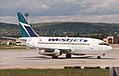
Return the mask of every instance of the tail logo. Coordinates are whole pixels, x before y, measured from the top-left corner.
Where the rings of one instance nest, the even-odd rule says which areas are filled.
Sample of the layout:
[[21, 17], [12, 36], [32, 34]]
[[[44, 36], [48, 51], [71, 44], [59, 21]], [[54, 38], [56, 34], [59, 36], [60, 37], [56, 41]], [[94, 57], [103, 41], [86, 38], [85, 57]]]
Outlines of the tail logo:
[[22, 13], [18, 13], [18, 17], [20, 28], [20, 30], [22, 37], [38, 37], [38, 35], [32, 28], [28, 23], [24, 16], [23, 17]]

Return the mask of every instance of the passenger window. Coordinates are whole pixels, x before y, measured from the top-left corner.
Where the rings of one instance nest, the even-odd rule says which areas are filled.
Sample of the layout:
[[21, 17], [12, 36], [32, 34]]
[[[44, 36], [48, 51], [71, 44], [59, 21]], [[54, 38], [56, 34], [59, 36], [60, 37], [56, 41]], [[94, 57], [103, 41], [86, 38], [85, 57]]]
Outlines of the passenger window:
[[87, 42], [89, 40], [84, 40], [84, 42]]

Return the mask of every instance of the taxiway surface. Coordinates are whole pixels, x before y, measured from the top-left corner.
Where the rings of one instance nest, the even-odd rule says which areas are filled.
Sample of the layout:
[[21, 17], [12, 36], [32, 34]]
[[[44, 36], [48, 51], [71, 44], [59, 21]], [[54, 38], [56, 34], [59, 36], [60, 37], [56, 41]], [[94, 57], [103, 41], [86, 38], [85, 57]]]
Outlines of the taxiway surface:
[[78, 56], [74, 56], [70, 59], [66, 59], [65, 56], [66, 55], [59, 56], [59, 59], [52, 59], [51, 57], [47, 56], [40, 55], [39, 56], [38, 51], [32, 49], [30, 50], [25, 49], [19, 50], [20, 49], [14, 50], [16, 49], [12, 50], [0, 50], [0, 69], [8, 69], [19, 68], [23, 69], [30, 68], [38, 68], [42, 69], [55, 68], [64, 68], [64, 66], [79, 66], [84, 67], [88, 66], [93, 67], [97, 66], [104, 67], [119, 67], [119, 48], [113, 48], [115, 49], [111, 49], [113, 50], [109, 52], [106, 56], [102, 56], [102, 59], [96, 59], [96, 56], [90, 57], [91, 56], [82, 57]]

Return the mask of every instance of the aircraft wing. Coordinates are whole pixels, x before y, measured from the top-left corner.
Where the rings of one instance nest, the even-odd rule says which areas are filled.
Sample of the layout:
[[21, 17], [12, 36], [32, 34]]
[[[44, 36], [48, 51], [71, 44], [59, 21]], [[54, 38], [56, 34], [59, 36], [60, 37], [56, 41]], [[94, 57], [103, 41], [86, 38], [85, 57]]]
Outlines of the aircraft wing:
[[50, 48], [45, 47], [47, 48], [43, 47], [44, 48], [40, 47], [41, 50], [46, 50], [50, 51], [57, 50], [62, 51], [64, 53], [71, 53], [73, 49], [69, 47], [48, 47]]
[[2, 36], [1, 38], [4, 39], [8, 39], [15, 40], [19, 38], [7, 37]]

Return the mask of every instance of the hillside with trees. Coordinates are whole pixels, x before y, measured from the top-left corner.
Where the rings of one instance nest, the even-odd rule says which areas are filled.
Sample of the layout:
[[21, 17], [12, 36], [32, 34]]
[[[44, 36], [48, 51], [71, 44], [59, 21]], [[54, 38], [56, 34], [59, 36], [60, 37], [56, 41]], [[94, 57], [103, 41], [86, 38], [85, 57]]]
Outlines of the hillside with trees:
[[[97, 23], [81, 22], [53, 22], [51, 23], [42, 23], [32, 24], [33, 29], [40, 35], [43, 36], [66, 36], [64, 35], [73, 36], [83, 36], [98, 35], [104, 36], [111, 35], [118, 35], [119, 33], [119, 24], [113, 23]], [[0, 35], [5, 36], [10, 36], [19, 37], [20, 35], [19, 30], [19, 26], [16, 24], [0, 23]]]
[[15, 36], [13, 37], [19, 36], [19, 29], [18, 25], [14, 24], [4, 23], [0, 22], [0, 36]]

